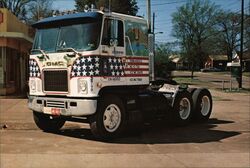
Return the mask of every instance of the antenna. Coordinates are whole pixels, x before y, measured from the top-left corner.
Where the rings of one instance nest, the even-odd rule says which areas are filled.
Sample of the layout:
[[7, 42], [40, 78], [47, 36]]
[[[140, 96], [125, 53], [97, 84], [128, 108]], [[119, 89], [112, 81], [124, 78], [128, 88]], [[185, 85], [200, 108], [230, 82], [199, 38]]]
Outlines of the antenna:
[[111, 0], [109, 0], [109, 13], [111, 13]]
[[147, 13], [148, 21], [147, 19], [148, 24], [148, 28], [150, 34], [151, 32], [151, 1], [149, 0], [147, 0]]

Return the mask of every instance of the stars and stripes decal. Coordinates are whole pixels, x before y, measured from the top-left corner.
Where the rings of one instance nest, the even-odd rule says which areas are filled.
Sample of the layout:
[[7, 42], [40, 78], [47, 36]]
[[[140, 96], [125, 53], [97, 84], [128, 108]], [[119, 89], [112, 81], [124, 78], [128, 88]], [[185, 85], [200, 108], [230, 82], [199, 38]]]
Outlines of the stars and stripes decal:
[[41, 74], [40, 69], [36, 60], [32, 59], [30, 59], [29, 62], [29, 76], [32, 77], [36, 77], [40, 78], [41, 76]]
[[[147, 57], [126, 57], [128, 58], [122, 57], [113, 57], [89, 56], [81, 57], [77, 58], [72, 66], [72, 67], [70, 74], [70, 78], [77, 77], [99, 76], [121, 77], [132, 77], [139, 76], [143, 77], [144, 76], [148, 76], [149, 72], [149, 61]], [[29, 62], [29, 76], [31, 77], [35, 77], [40, 78], [41, 76], [41, 72], [37, 62], [35, 59], [30, 59]]]
[[126, 59], [125, 63], [126, 61], [125, 72], [126, 76], [132, 77], [139, 76], [144, 77], [149, 75], [149, 62], [148, 57], [133, 57]]
[[93, 56], [89, 56], [87, 57], [81, 57], [76, 59], [72, 67], [71, 74], [70, 73], [71, 78], [76, 77], [95, 76], [109, 76], [118, 77], [123, 76], [125, 75], [124, 71], [124, 67], [125, 65], [122, 60], [121, 58], [113, 57], [103, 57]]

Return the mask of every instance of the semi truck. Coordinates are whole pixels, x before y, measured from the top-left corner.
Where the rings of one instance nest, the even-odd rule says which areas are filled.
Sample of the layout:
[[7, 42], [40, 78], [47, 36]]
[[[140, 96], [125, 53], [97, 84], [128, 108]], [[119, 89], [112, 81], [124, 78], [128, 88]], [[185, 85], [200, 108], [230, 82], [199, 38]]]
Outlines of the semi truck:
[[78, 13], [46, 18], [32, 25], [36, 30], [36, 34], [30, 56], [29, 63], [29, 91], [28, 106], [33, 112], [34, 121], [41, 130], [50, 132], [57, 131], [62, 128], [66, 121], [72, 121], [89, 123], [91, 131], [96, 138], [106, 139], [113, 138], [120, 135], [127, 130], [135, 130], [141, 126], [144, 122], [148, 122], [161, 118], [166, 118], [175, 125], [181, 126], [186, 125], [195, 119], [197, 121], [207, 121], [211, 115], [212, 109], [212, 96], [208, 89], [204, 88], [190, 88], [186, 85], [178, 84], [171, 80], [156, 80], [154, 76], [154, 34], [150, 33], [148, 26], [147, 20], [142, 18], [113, 12], [97, 11]]

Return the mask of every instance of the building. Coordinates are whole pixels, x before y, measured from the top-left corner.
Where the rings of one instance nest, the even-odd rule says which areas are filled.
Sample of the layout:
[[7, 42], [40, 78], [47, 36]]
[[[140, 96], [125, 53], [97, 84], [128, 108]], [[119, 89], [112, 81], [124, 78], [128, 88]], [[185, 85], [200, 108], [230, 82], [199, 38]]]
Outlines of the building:
[[34, 31], [32, 28], [22, 22], [8, 10], [0, 7], [0, 95], [9, 95], [25, 93], [27, 89], [28, 69], [29, 53], [32, 47]]
[[[210, 55], [206, 61], [204, 65], [204, 68], [216, 68], [221, 70], [225, 70], [227, 69], [228, 57], [227, 55]], [[245, 50], [243, 53], [242, 60], [242, 65], [243, 71], [249, 72], [250, 70], [250, 52], [249, 50]], [[234, 59], [233, 57], [233, 62], [239, 62], [239, 55], [240, 53], [238, 52], [236, 57]]]
[[248, 72], [250, 72], [250, 50], [249, 49], [245, 51], [244, 51], [242, 59], [243, 65], [243, 71]]
[[[179, 55], [172, 55], [168, 58], [170, 59], [172, 63], [174, 63], [176, 71], [177, 70], [189, 70], [191, 69], [191, 65], [187, 60], [187, 58], [184, 58]], [[195, 66], [195, 70], [199, 69], [198, 66]]]
[[215, 68], [219, 69], [223, 71], [226, 70], [227, 67], [228, 57], [227, 55], [210, 55], [207, 59], [205, 63], [204, 64], [204, 68]]

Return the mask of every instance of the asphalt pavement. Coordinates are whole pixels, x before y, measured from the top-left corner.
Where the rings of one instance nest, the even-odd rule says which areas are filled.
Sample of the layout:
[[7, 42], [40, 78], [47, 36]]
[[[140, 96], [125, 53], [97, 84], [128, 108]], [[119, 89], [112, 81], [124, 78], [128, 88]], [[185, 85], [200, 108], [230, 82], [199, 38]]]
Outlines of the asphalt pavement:
[[217, 89], [211, 89], [214, 101], [213, 111], [210, 119], [206, 124], [197, 123], [193, 123], [185, 127], [176, 127], [170, 126], [163, 121], [146, 125], [142, 133], [127, 134], [120, 138], [107, 142], [97, 141], [90, 132], [88, 124], [67, 122], [59, 133], [46, 133], [38, 129], [33, 122], [32, 113], [27, 106], [27, 99], [10, 99], [4, 98], [0, 99], [0, 168], [52, 168], [105, 167], [109, 168], [128, 167], [172, 167], [205, 167], [209, 168], [216, 167], [250, 167], [250, 97], [249, 92], [234, 93], [228, 92], [223, 92]]

